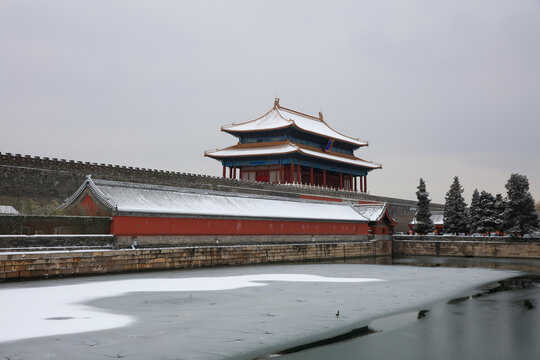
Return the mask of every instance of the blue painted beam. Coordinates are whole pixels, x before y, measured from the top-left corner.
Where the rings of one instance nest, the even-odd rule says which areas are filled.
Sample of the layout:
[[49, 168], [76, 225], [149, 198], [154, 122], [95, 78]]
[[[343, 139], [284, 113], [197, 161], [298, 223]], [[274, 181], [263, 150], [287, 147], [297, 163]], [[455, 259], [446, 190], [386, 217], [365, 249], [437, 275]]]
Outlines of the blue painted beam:
[[248, 159], [233, 159], [221, 160], [223, 166], [231, 167], [256, 166], [281, 165], [289, 165], [292, 163], [306, 167], [312, 167], [316, 169], [338, 172], [359, 176], [363, 176], [367, 175], [369, 171], [374, 170], [365, 168], [361, 169], [333, 164], [313, 160], [304, 156], [299, 156], [297, 155], [293, 157], [269, 158], [266, 159], [262, 158], [256, 159], [252, 158]]

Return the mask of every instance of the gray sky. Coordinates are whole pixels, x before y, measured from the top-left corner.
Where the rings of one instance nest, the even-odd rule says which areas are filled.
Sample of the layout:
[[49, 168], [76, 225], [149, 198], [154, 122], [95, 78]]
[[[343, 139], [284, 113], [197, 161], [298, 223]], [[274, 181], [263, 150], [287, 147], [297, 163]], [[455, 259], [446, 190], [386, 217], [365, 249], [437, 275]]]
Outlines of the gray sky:
[[356, 156], [384, 164], [383, 169], [372, 172], [368, 178], [370, 193], [414, 199], [419, 177], [424, 177], [433, 201], [442, 202], [455, 174], [460, 177], [468, 204], [473, 188], [506, 194], [504, 185], [513, 171], [528, 176], [534, 198], [540, 201], [540, 1], [400, 1], [119, 1], [44, 1], [0, 1], [0, 151], [206, 174], [221, 175], [220, 162], [203, 157], [204, 150], [233, 145], [237, 139], [220, 131], [220, 125], [250, 120], [270, 110], [277, 95], [282, 105], [314, 115], [323, 110], [327, 122], [338, 131], [370, 141], [370, 147], [358, 150]]

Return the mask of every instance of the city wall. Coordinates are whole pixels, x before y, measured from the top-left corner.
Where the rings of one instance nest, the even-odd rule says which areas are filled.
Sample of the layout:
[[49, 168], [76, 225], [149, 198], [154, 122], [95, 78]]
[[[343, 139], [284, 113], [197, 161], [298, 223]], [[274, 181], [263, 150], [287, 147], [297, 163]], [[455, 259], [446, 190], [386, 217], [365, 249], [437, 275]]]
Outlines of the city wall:
[[[68, 197], [73, 194], [89, 174], [100, 179], [206, 189], [221, 191], [261, 194], [298, 198], [302, 195], [310, 195], [339, 198], [352, 201], [365, 200], [388, 202], [391, 216], [399, 223], [395, 231], [407, 231], [407, 225], [412, 219], [416, 210], [416, 202], [414, 201], [318, 187], [283, 184], [272, 184], [230, 179], [204, 175], [103, 164], [25, 155], [5, 153], [0, 153], [0, 204], [13, 206], [21, 212], [32, 213], [47, 209], [52, 211]], [[432, 210], [442, 210], [442, 205], [432, 204]]]
[[105, 250], [57, 252], [50, 252], [0, 253], [0, 281], [7, 280], [56, 277], [60, 276], [89, 275], [147, 270], [179, 269], [216, 266], [258, 264], [286, 262], [297, 262], [322, 261], [366, 257], [390, 256], [392, 252], [391, 240], [376, 240], [363, 242], [331, 243], [275, 244], [187, 247], [148, 249]]

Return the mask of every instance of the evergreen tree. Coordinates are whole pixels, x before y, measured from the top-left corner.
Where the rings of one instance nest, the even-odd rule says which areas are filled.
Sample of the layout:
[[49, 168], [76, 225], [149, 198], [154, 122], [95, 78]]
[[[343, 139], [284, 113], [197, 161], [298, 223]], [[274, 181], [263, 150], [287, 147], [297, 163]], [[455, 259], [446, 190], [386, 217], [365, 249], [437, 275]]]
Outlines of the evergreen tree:
[[505, 187], [507, 190], [507, 207], [504, 215], [506, 231], [512, 234], [528, 234], [537, 230], [539, 225], [539, 221], [538, 214], [534, 206], [534, 200], [529, 191], [529, 183], [526, 176], [512, 173]]
[[429, 232], [433, 231], [434, 227], [433, 223], [431, 219], [431, 214], [429, 208], [429, 204], [431, 200], [429, 198], [429, 194], [426, 190], [425, 181], [420, 177], [420, 182], [416, 193], [418, 201], [416, 206], [418, 207], [415, 218], [416, 220], [415, 231], [420, 234], [425, 234]]
[[499, 232], [501, 234], [505, 231], [505, 227], [504, 214], [506, 207], [506, 201], [501, 194], [497, 194], [495, 200], [495, 205], [494, 203], [496, 214], [496, 223], [495, 230]]
[[475, 189], [472, 196], [471, 205], [469, 211], [469, 229], [471, 233], [475, 233], [478, 232], [479, 221], [478, 210], [479, 199], [480, 195], [477, 189]]
[[495, 230], [497, 224], [496, 220], [497, 218], [497, 214], [495, 206], [495, 199], [492, 194], [482, 190], [479, 197], [477, 214], [478, 218], [478, 226], [477, 231], [481, 233], [490, 233]]
[[462, 195], [463, 191], [464, 191], [460, 184], [458, 177], [456, 175], [446, 195], [444, 213], [444, 224], [445, 232], [450, 233], [465, 233], [468, 229], [468, 222], [466, 208], [467, 206]]

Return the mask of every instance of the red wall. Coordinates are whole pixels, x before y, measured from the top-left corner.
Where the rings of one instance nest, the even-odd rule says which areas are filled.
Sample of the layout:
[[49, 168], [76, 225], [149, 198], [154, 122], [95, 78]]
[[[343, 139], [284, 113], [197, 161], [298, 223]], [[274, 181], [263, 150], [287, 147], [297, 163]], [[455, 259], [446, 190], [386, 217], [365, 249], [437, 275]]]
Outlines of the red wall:
[[92, 199], [89, 195], [86, 195], [84, 199], [80, 202], [81, 207], [82, 207], [88, 216], [107, 216], [110, 214], [108, 214], [99, 207]]
[[379, 225], [375, 225], [371, 227], [372, 233], [372, 234], [377, 235], [388, 235], [389, 233], [389, 228], [387, 225], [381, 224]]
[[122, 216], [114, 216], [111, 226], [111, 231], [114, 235], [123, 236], [190, 235], [281, 235], [314, 234], [326, 235], [331, 234], [368, 234], [368, 223], [319, 222], [297, 221], [259, 220], [231, 219], [178, 218]]

